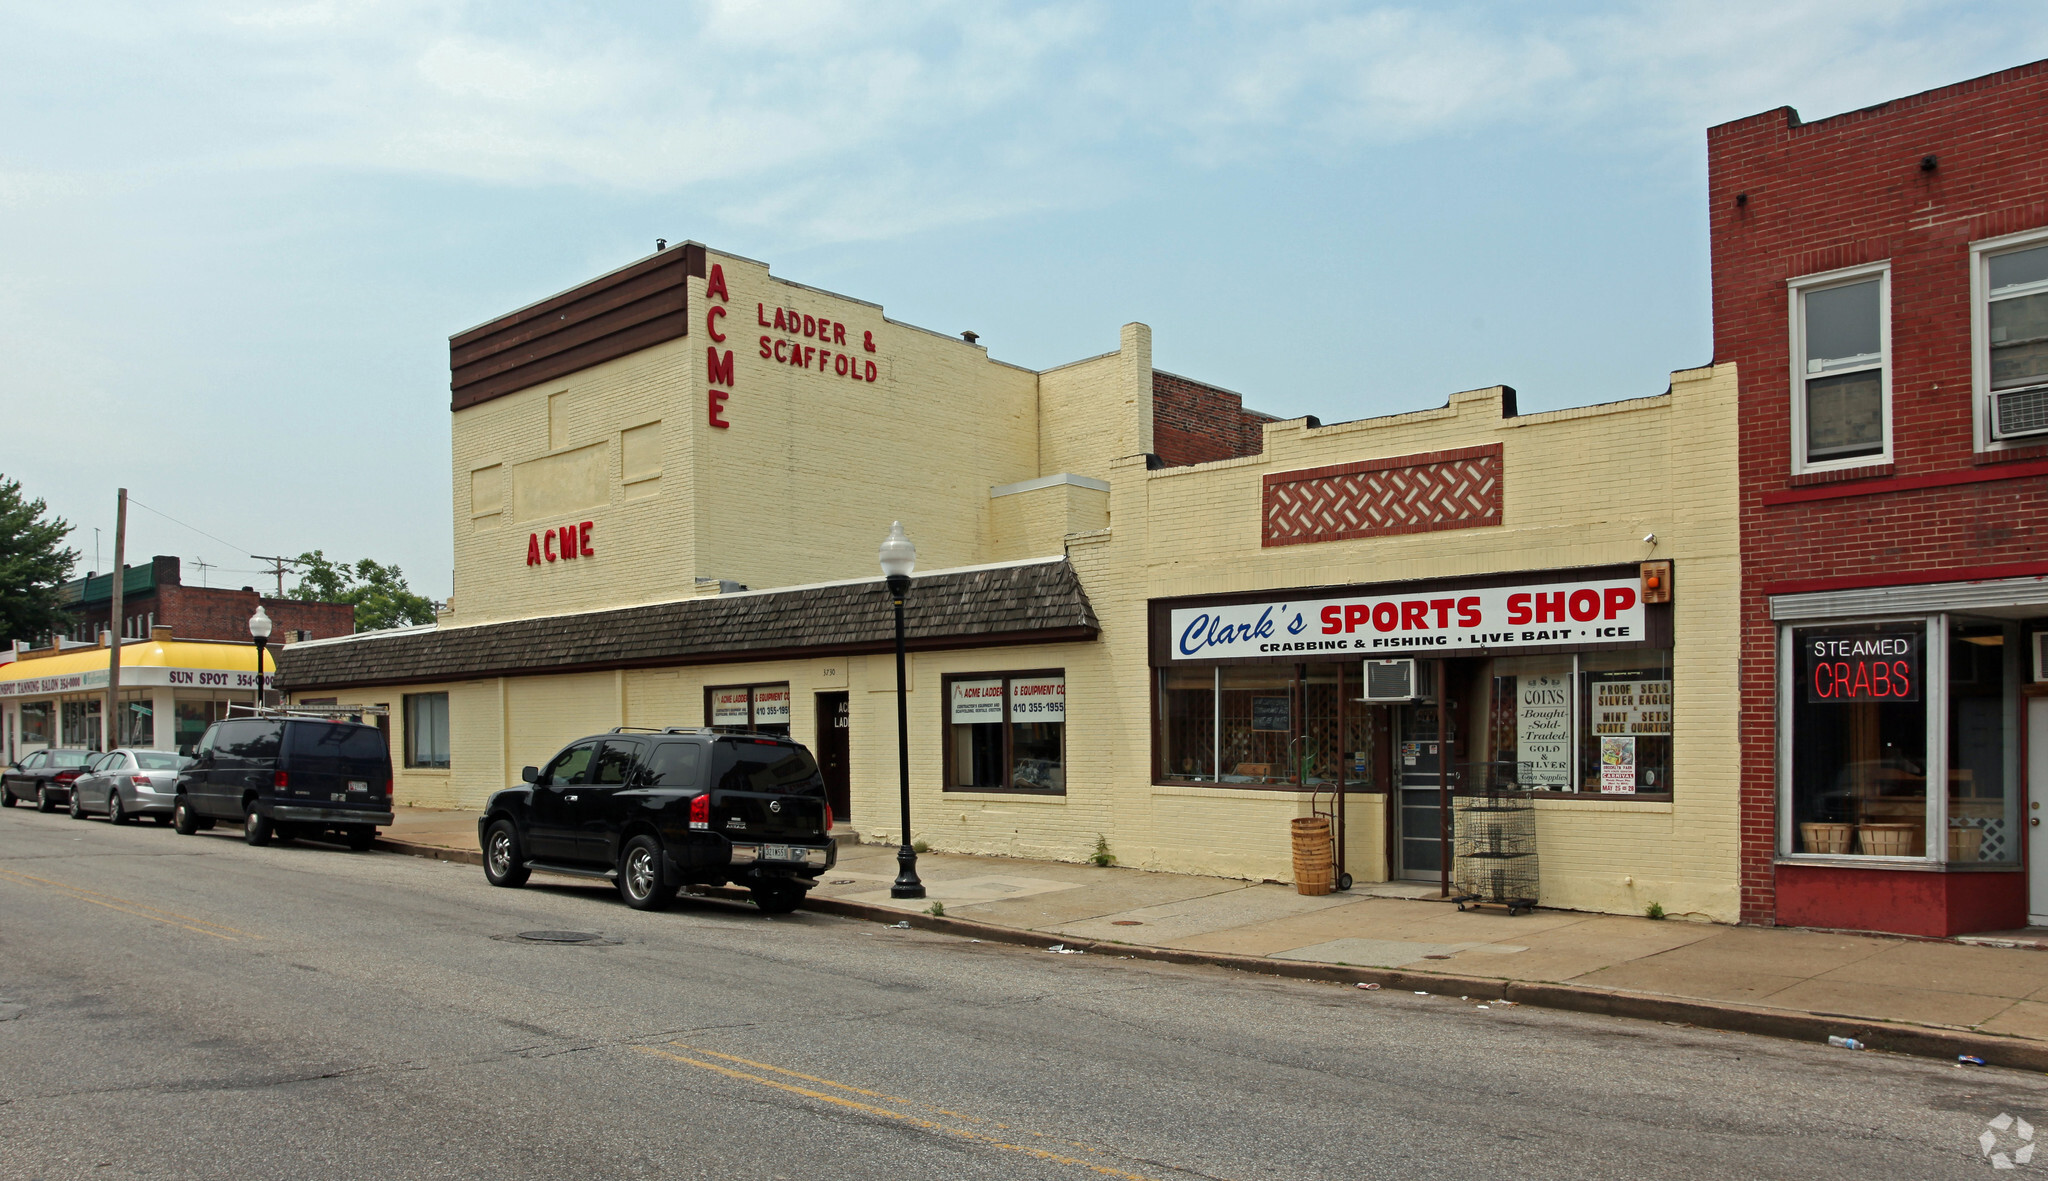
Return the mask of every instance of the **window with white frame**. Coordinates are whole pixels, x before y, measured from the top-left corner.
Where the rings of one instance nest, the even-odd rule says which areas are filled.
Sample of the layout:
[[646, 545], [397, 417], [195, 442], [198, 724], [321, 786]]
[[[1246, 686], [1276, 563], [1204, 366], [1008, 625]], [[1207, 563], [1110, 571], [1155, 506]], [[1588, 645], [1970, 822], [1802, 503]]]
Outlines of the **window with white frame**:
[[2039, 236], [2011, 248], [1979, 247], [1979, 268], [1981, 300], [1977, 370], [1990, 443], [2048, 435], [2048, 241]]
[[1827, 468], [1887, 461], [1889, 453], [1888, 306], [1887, 273], [1882, 267], [1794, 282], [1792, 293], [1793, 336], [1794, 442], [1798, 469]]

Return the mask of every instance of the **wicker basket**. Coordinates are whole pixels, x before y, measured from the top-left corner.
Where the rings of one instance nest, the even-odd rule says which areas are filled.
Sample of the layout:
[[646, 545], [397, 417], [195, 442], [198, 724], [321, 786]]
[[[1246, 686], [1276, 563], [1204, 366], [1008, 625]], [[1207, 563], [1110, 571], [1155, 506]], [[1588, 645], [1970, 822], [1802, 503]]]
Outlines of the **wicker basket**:
[[1299, 894], [1310, 896], [1328, 895], [1335, 888], [1331, 852], [1331, 824], [1326, 816], [1297, 817], [1291, 821], [1294, 880]]
[[1862, 824], [1857, 826], [1857, 838], [1861, 854], [1876, 856], [1912, 856], [1914, 852], [1915, 836], [1921, 832], [1923, 826], [1911, 824]]
[[1849, 854], [1854, 825], [1845, 823], [1804, 822], [1799, 827], [1803, 853], [1810, 854]]
[[1948, 830], [1948, 861], [1970, 863], [1980, 860], [1984, 831], [1980, 826], [1952, 826]]

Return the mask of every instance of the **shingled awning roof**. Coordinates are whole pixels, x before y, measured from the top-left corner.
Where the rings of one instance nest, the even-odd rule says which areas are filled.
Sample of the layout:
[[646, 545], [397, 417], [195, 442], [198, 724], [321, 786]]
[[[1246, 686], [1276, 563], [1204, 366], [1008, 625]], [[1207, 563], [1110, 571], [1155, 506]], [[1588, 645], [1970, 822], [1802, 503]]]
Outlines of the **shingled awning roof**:
[[[774, 591], [746, 592], [645, 606], [464, 627], [438, 628], [292, 644], [279, 651], [278, 683], [290, 691], [660, 665], [700, 664], [893, 651], [895, 629], [890, 601], [879, 578]], [[1032, 562], [938, 572], [914, 577], [907, 615], [907, 646], [924, 650], [1094, 639], [1100, 628], [1073, 567], [1063, 557]]]

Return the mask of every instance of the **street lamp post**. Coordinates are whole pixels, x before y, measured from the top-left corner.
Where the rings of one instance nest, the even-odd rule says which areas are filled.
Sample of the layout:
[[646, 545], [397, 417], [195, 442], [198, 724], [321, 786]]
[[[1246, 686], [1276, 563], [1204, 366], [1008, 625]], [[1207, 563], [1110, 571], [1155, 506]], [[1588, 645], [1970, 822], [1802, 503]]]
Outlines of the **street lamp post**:
[[256, 645], [257, 653], [255, 693], [257, 709], [261, 709], [265, 703], [264, 684], [264, 657], [268, 639], [273, 629], [273, 623], [260, 604], [248, 622], [248, 629]]
[[901, 841], [898, 853], [899, 874], [891, 888], [891, 897], [901, 899], [921, 899], [927, 894], [916, 870], [916, 851], [912, 844], [911, 827], [906, 680], [905, 629], [904, 607], [916, 556], [915, 550], [899, 521], [892, 523], [891, 531], [880, 548], [879, 561], [894, 608], [897, 699]]

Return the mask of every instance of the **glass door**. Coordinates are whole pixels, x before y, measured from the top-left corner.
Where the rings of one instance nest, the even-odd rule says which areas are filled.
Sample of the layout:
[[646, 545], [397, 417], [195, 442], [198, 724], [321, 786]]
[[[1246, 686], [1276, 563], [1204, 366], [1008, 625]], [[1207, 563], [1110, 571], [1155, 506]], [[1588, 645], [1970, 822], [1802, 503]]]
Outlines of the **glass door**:
[[1400, 878], [1412, 880], [1439, 880], [1443, 867], [1442, 852], [1443, 820], [1440, 800], [1442, 745], [1439, 739], [1439, 706], [1433, 702], [1412, 702], [1395, 707], [1395, 777], [1398, 787]]

